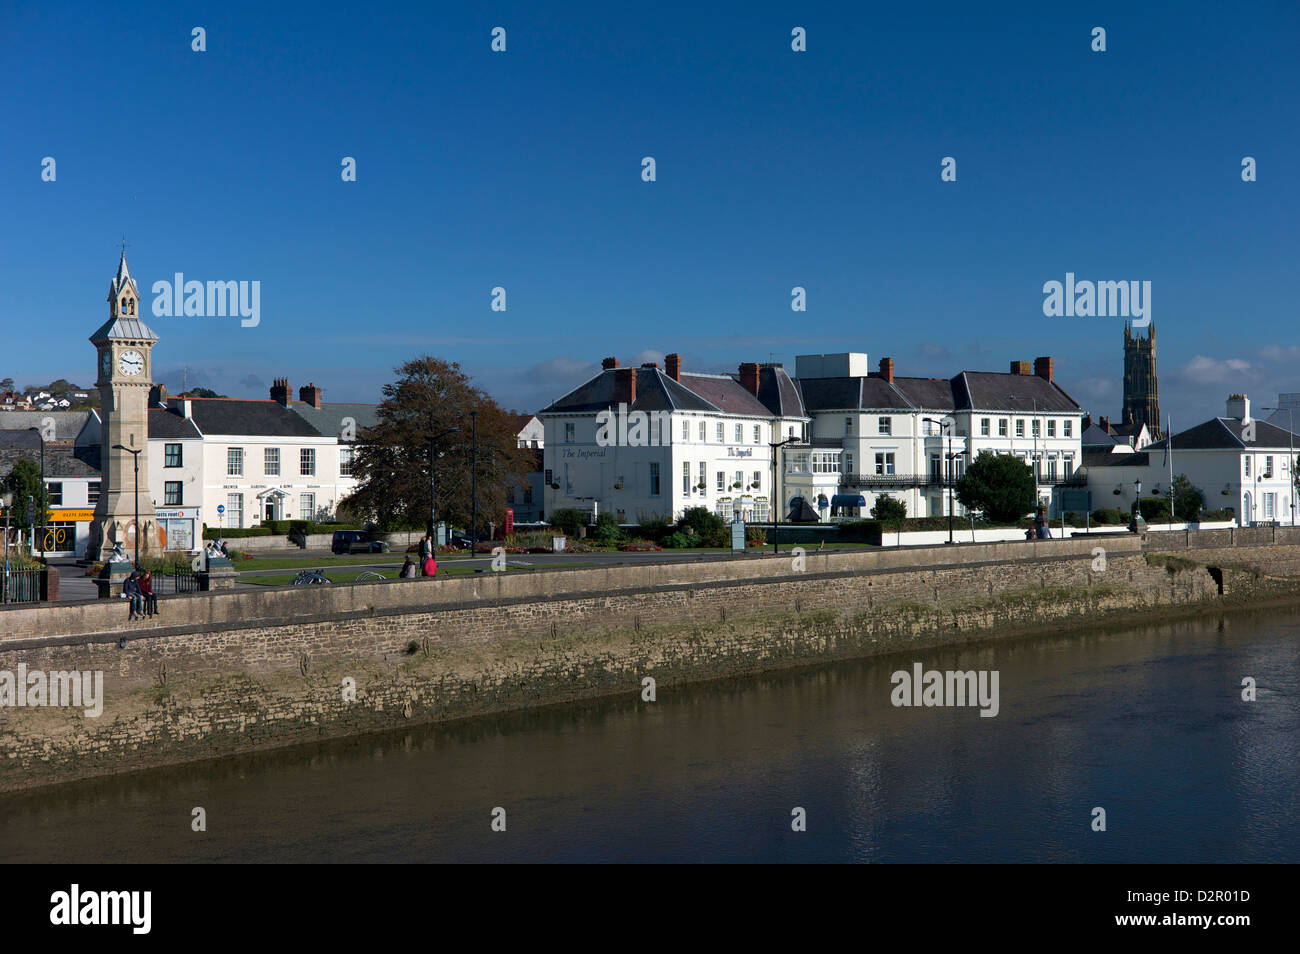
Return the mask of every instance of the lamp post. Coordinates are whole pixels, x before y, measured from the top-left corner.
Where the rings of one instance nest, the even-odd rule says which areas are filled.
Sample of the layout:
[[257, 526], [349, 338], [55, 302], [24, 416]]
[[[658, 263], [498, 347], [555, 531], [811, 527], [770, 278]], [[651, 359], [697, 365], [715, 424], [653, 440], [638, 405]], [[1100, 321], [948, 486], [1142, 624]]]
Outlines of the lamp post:
[[778, 489], [777, 449], [796, 440], [793, 435], [785, 440], [775, 443], [769, 442], [772, 449], [772, 464], [773, 472], [772, 495], [773, 525], [773, 535], [774, 555], [779, 555], [779, 540], [778, 542], [780, 500]]
[[1143, 521], [1140, 510], [1140, 500], [1142, 483], [1140, 478], [1135, 480], [1135, 500], [1133, 506], [1133, 519], [1129, 527], [1130, 531], [1135, 532], [1140, 532]]
[[139, 568], [139, 555], [141, 531], [139, 522], [138, 465], [138, 459], [142, 449], [132, 449], [116, 443], [113, 448], [132, 454], [133, 458], [134, 480], [134, 514], [135, 536], [135, 565]]
[[[1290, 484], [1289, 495], [1292, 518], [1291, 524], [1294, 528], [1296, 522], [1296, 503], [1295, 499], [1297, 488], [1295, 469], [1296, 464], [1295, 457], [1292, 408], [1287, 406], [1288, 420], [1289, 448], [1288, 475]], [[1283, 408], [1269, 407], [1262, 410], [1273, 411], [1279, 411]]]
[[951, 441], [951, 421], [941, 420], [926, 417], [923, 421], [940, 426], [947, 438], [947, 449], [946, 460], [948, 472], [945, 476], [945, 481], [948, 486], [948, 518], [949, 538], [948, 543], [954, 543], [953, 514], [952, 473], [954, 469], [954, 462]]
[[477, 467], [477, 417], [479, 412], [476, 410], [471, 412], [473, 427], [471, 482], [471, 506], [472, 514], [470, 532], [470, 553], [472, 557], [476, 554], [477, 546], [476, 530], [477, 520], [477, 502], [476, 489]]
[[[36, 432], [41, 442], [41, 461], [40, 465], [41, 475], [41, 493], [39, 502], [40, 512], [41, 540], [42, 544], [41, 551], [42, 559], [45, 555], [44, 540], [44, 532], [46, 525], [46, 509], [47, 495], [45, 479], [45, 440], [43, 432], [38, 427], [29, 427], [28, 430]], [[33, 551], [35, 548], [33, 540]]]
[[457, 427], [451, 427], [429, 436], [430, 490], [431, 515], [429, 525], [429, 531], [433, 546], [437, 547], [436, 489], [435, 484], [435, 464], [437, 456], [436, 445], [439, 439], [450, 434], [460, 433], [461, 429]]

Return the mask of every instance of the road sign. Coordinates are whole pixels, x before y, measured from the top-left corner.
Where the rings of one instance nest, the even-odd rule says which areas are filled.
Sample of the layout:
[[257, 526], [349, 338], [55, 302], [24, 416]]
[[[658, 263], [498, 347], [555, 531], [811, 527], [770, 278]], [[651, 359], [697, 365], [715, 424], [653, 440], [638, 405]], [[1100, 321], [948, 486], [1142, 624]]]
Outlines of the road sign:
[[218, 505], [216, 509], [219, 514], [223, 514], [225, 511], [225, 505]]
[[731, 546], [732, 552], [743, 552], [746, 547], [746, 525], [743, 520], [738, 519], [731, 524]]
[[29, 498], [27, 506], [27, 519], [29, 524], [34, 523], [36, 510], [35, 502]]

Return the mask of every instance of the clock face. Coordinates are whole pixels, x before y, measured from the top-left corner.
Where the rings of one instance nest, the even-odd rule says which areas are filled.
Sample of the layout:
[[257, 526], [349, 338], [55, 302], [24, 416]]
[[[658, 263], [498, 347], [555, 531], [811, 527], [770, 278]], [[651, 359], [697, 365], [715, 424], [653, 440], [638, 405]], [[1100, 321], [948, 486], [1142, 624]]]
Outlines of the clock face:
[[144, 369], [144, 358], [138, 351], [132, 350], [126, 350], [119, 355], [118, 364], [118, 369], [123, 375], [130, 376], [134, 376], [140, 374]]

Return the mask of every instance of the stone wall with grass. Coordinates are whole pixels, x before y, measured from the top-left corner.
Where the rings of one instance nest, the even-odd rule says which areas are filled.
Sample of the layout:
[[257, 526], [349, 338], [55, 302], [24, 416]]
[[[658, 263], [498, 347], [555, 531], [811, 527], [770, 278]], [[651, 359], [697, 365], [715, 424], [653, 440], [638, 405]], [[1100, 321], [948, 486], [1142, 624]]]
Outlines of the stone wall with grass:
[[[842, 659], [1133, 621], [1151, 615], [1292, 598], [1298, 582], [1262, 569], [1256, 562], [1292, 565], [1295, 546], [1259, 543], [1235, 547], [1159, 549], [1132, 537], [1107, 541], [1051, 541], [930, 548], [921, 552], [805, 553], [799, 565], [791, 555], [683, 565], [662, 564], [464, 578], [197, 596], [163, 601], [165, 613], [146, 628], [128, 629], [101, 603], [0, 611], [0, 670], [102, 670], [106, 689], [103, 715], [94, 719], [73, 708], [0, 708], [0, 791], [314, 740], [618, 693], [640, 693], [648, 676], [661, 694], [688, 683]], [[1225, 550], [1237, 559], [1209, 564], [1200, 557]]]

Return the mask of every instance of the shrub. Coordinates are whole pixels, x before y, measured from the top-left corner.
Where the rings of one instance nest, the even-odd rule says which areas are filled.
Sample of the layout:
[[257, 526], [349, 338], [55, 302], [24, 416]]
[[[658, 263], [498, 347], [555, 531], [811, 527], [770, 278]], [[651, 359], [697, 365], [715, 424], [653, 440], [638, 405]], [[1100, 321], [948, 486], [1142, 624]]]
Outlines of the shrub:
[[1122, 512], [1116, 508], [1101, 508], [1092, 512], [1090, 520], [1093, 524], [1100, 525], [1114, 525], [1123, 522], [1126, 518], [1122, 517]]
[[267, 527], [243, 528], [210, 528], [205, 525], [203, 532], [203, 540], [232, 539], [248, 537], [271, 536], [273, 531]]
[[1140, 499], [1139, 510], [1144, 520], [1148, 522], [1170, 522], [1170, 510], [1168, 498], [1162, 497], [1149, 497]]
[[645, 539], [658, 542], [671, 532], [673, 525], [670, 519], [662, 514], [655, 513], [648, 515], [641, 515], [638, 526], [638, 535]]
[[617, 524], [612, 519], [608, 522], [602, 521], [598, 523], [591, 536], [594, 541], [601, 544], [615, 544], [623, 541], [625, 536]]
[[725, 530], [727, 525], [722, 518], [705, 507], [697, 506], [686, 509], [678, 523], [679, 528], [683, 530], [689, 527], [697, 534], [703, 537], [710, 533], [717, 533]]
[[550, 523], [553, 528], [560, 531], [567, 536], [577, 536], [580, 527], [586, 526], [588, 521], [587, 514], [572, 508], [562, 508], [554, 511], [551, 515]]
[[747, 545], [754, 546], [762, 546], [766, 544], [767, 540], [767, 534], [765, 529], [757, 527], [747, 527], [746, 534]]
[[1230, 508], [1220, 510], [1202, 511], [1200, 515], [1201, 521], [1225, 521], [1233, 519], [1234, 511]]
[[663, 547], [675, 549], [682, 548], [687, 548], [699, 545], [695, 536], [689, 535], [679, 531], [666, 536], [661, 542]]
[[892, 527], [901, 523], [907, 517], [907, 510], [905, 502], [885, 494], [878, 496], [870, 512], [872, 517]]

